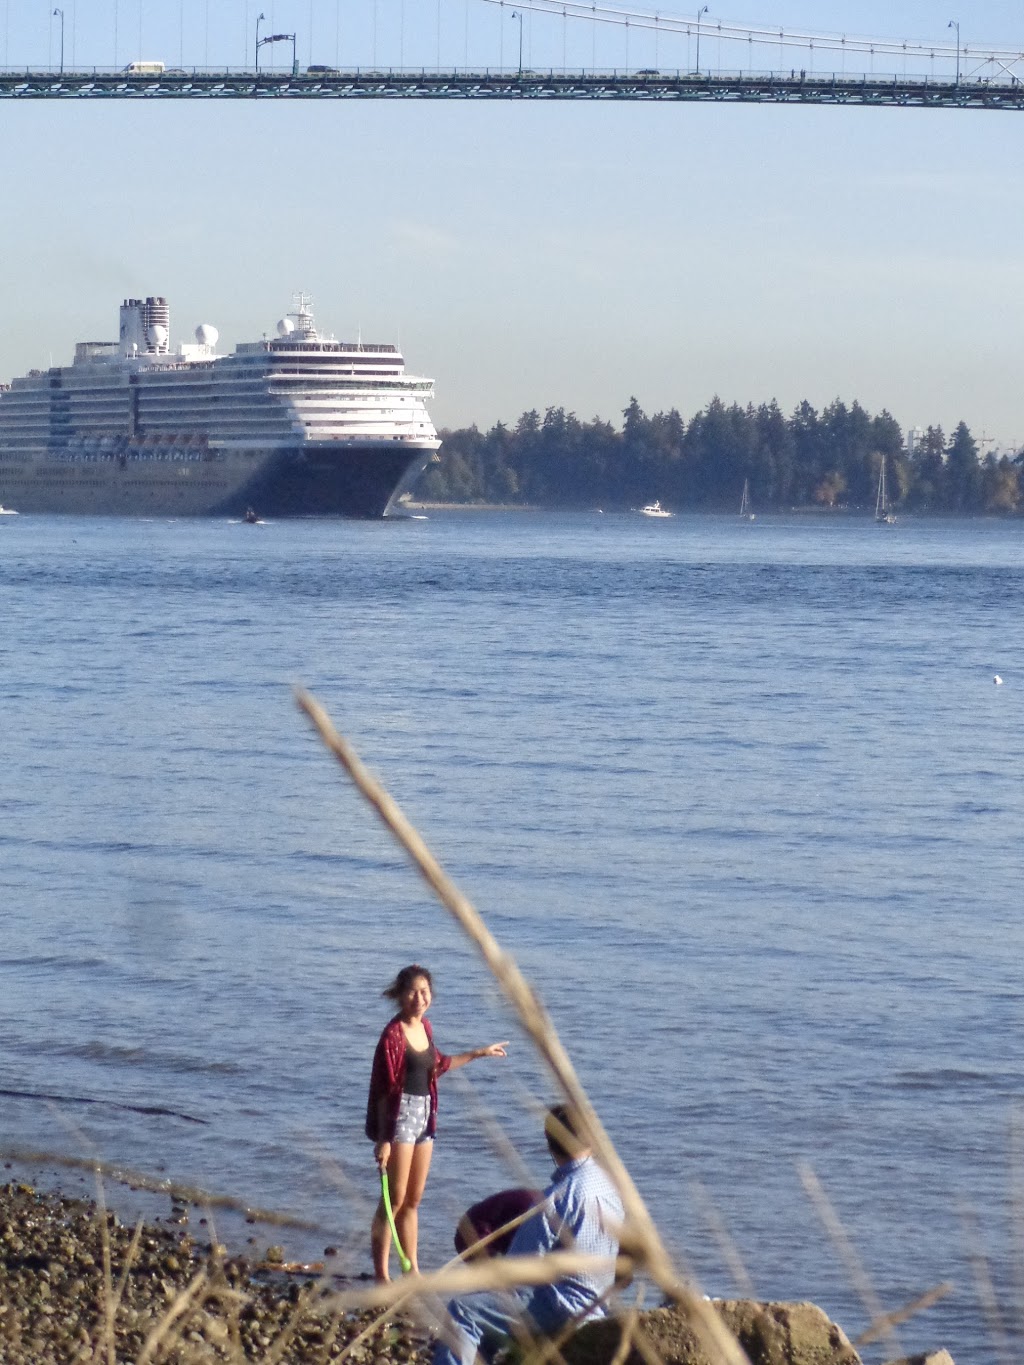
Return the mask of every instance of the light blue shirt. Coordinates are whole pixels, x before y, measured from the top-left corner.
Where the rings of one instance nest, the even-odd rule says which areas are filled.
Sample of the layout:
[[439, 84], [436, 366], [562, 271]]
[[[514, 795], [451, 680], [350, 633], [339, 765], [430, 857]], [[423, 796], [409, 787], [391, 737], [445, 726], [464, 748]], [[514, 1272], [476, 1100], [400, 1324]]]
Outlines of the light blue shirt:
[[610, 1178], [590, 1155], [565, 1163], [556, 1169], [552, 1182], [545, 1191], [546, 1205], [516, 1231], [508, 1252], [509, 1256], [545, 1254], [557, 1250], [570, 1250], [610, 1259], [607, 1271], [575, 1274], [550, 1285], [542, 1285], [528, 1291], [527, 1312], [542, 1331], [553, 1331], [571, 1318], [603, 1317], [604, 1307], [594, 1303], [614, 1284], [614, 1259], [618, 1253], [618, 1231], [624, 1218], [622, 1203]]

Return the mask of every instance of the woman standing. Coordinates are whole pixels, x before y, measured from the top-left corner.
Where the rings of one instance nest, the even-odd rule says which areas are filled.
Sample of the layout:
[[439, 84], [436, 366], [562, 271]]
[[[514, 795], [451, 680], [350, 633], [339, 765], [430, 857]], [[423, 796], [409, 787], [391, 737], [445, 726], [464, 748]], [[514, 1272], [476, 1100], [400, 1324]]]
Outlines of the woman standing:
[[[398, 1235], [413, 1272], [417, 1274], [418, 1210], [429, 1170], [436, 1125], [438, 1076], [481, 1057], [505, 1057], [507, 1043], [498, 1043], [449, 1057], [434, 1047], [431, 1027], [425, 1016], [432, 999], [432, 979], [429, 971], [415, 963], [402, 969], [382, 995], [397, 1002], [399, 1011], [382, 1032], [374, 1055], [366, 1118], [366, 1136], [372, 1140], [378, 1168], [388, 1174], [390, 1195]], [[371, 1243], [376, 1280], [389, 1281], [390, 1233], [381, 1199], [372, 1224]]]

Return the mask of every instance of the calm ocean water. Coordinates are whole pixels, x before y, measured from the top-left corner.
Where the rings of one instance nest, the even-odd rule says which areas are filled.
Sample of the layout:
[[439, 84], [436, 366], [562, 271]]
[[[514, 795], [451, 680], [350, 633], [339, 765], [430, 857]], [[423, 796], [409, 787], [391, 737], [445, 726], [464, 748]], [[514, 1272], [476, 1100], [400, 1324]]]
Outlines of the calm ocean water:
[[[705, 1186], [762, 1296], [814, 1298], [856, 1335], [868, 1321], [849, 1276], [802, 1189], [796, 1163], [812, 1163], [887, 1309], [948, 1278], [956, 1293], [900, 1333], [905, 1350], [947, 1345], [960, 1362], [992, 1359], [992, 1335], [976, 1300], [967, 1229], [976, 1218], [1009, 1323], [1014, 1316], [1013, 1127], [1024, 1082], [1021, 892], [1024, 529], [1010, 524], [788, 519], [433, 513], [429, 519], [380, 524], [157, 522], [17, 517], [0, 522], [3, 763], [0, 769], [0, 1088], [100, 1100], [90, 1107], [5, 1098], [5, 1145], [100, 1157], [312, 1219], [319, 1231], [284, 1235], [291, 1255], [340, 1244], [352, 1270], [368, 1269], [364, 1240], [375, 1175], [361, 1127], [371, 1052], [388, 1012], [378, 993], [398, 965], [421, 959], [437, 973], [434, 1027], [445, 1050], [513, 1038], [507, 1062], [481, 1062], [444, 1082], [440, 1136], [423, 1219], [428, 1262], [445, 1257], [459, 1210], [511, 1178], [482, 1115], [502, 1121], [538, 1182], [547, 1172], [527, 1097], [551, 1093], [483, 970], [317, 744], [289, 695], [293, 681], [315, 690], [533, 979], [664, 1232], [711, 1294], [735, 1288], [692, 1186]], [[182, 1110], [207, 1124], [113, 1107], [114, 1103]]]

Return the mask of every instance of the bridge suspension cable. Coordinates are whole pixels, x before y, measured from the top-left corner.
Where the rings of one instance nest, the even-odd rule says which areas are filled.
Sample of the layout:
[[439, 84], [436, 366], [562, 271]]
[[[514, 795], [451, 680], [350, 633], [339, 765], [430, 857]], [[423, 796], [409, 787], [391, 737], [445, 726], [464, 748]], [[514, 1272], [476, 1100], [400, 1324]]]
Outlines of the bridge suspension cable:
[[[745, 24], [724, 20], [685, 16], [662, 10], [618, 6], [586, 0], [515, 0], [516, 8], [560, 18], [645, 29], [685, 36], [699, 36], [731, 42], [855, 55], [910, 57], [950, 60], [957, 58], [1006, 68], [1024, 59], [1024, 49], [985, 47], [943, 40], [933, 41], [878, 38]], [[502, 8], [511, 5], [511, 0], [482, 0], [486, 4]]]

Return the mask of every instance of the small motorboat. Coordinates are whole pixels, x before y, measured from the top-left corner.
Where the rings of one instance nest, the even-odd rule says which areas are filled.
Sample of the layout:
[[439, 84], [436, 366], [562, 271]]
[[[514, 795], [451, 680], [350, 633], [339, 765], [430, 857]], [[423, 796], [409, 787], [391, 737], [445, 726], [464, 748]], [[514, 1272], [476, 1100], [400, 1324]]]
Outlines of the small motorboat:
[[253, 525], [258, 523], [259, 519], [255, 510], [252, 506], [248, 506], [245, 511], [243, 520], [247, 524]]
[[662, 507], [659, 500], [656, 500], [639, 509], [642, 515], [650, 517], [663, 518], [667, 518], [673, 516], [672, 512]]
[[15, 509], [9, 509], [0, 504], [0, 515], [7, 516], [14, 516], [19, 515]]

